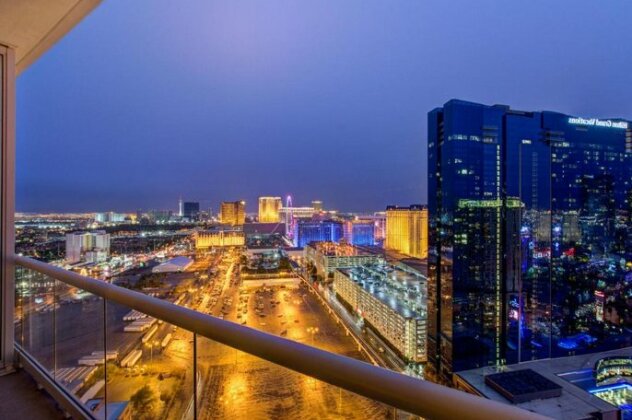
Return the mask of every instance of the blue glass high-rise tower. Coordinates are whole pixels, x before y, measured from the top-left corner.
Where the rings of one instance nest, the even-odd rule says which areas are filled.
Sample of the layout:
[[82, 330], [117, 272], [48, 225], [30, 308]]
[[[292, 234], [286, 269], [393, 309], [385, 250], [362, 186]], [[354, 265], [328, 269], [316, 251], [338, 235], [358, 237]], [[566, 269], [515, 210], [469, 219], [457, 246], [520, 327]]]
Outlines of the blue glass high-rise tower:
[[630, 345], [630, 337], [605, 322], [596, 305], [595, 293], [604, 294], [620, 312], [632, 293], [632, 223], [632, 132], [629, 122], [619, 119], [580, 118], [553, 112], [523, 112], [501, 105], [488, 106], [453, 99], [428, 114], [429, 234], [428, 373], [440, 380], [449, 381], [452, 372], [486, 365], [510, 363]]

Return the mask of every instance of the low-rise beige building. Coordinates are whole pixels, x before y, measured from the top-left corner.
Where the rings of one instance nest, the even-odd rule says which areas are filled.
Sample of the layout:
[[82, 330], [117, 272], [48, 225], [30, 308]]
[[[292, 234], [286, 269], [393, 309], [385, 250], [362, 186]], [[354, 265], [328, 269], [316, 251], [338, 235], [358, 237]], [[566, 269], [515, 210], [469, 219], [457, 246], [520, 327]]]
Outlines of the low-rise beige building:
[[195, 235], [195, 243], [196, 249], [206, 249], [214, 247], [245, 246], [245, 235], [243, 231], [237, 230], [220, 230], [216, 231], [209, 231], [197, 232]]
[[346, 269], [337, 269], [334, 274], [334, 290], [338, 297], [367, 322], [396, 350], [406, 359], [413, 362], [426, 362], [427, 282], [425, 277], [412, 270], [407, 270], [386, 264], [376, 264]]

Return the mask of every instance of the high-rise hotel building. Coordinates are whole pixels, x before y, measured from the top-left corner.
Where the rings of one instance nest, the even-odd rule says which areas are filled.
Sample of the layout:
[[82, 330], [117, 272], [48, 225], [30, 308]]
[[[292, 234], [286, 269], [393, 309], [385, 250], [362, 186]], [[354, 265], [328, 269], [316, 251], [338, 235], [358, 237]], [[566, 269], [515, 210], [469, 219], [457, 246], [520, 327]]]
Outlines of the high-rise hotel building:
[[386, 236], [384, 244], [386, 249], [394, 250], [404, 254], [419, 258], [427, 258], [428, 250], [428, 209], [420, 205], [412, 205], [408, 207], [387, 206], [386, 211]]
[[110, 235], [103, 230], [92, 232], [75, 232], [66, 234], [66, 256], [65, 261], [69, 264], [73, 264], [81, 262], [89, 262], [94, 263], [106, 261], [110, 254]]
[[281, 197], [259, 197], [258, 202], [259, 207], [258, 214], [258, 221], [261, 223], [278, 223], [280, 220], [279, 212], [282, 206], [282, 201]]
[[632, 133], [629, 122], [619, 119], [580, 118], [553, 112], [523, 112], [501, 105], [488, 106], [453, 100], [429, 113], [428, 136], [429, 241], [428, 322], [428, 376], [450, 382], [452, 372], [489, 365], [506, 364], [630, 345], [632, 340], [629, 333], [616, 331], [602, 321], [595, 295], [605, 292], [615, 301], [625, 302], [631, 291], [629, 271], [632, 264]]
[[236, 201], [232, 202], [221, 202], [220, 213], [220, 219], [222, 224], [226, 224], [234, 226], [241, 225], [245, 224], [245, 201]]

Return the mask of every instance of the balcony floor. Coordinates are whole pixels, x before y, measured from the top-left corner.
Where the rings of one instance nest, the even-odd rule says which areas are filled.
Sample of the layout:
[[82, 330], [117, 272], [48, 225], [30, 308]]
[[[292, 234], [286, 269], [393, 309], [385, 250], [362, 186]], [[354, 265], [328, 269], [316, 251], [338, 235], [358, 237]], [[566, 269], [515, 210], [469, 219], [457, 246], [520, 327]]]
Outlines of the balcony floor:
[[44, 390], [38, 390], [36, 383], [29, 374], [22, 370], [17, 371], [17, 372], [0, 377], [0, 392], [2, 396], [0, 399], [0, 419], [6, 420], [45, 419], [64, 419], [63, 413], [58, 409], [55, 401]]

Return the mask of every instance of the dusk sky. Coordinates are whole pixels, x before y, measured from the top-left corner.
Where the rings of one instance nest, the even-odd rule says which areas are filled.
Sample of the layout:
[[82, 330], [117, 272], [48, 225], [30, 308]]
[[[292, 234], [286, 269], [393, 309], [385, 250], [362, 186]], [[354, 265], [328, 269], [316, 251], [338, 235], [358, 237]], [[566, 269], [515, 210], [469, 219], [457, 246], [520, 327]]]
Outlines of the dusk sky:
[[323, 199], [326, 208], [354, 211], [380, 211], [388, 204], [426, 203], [426, 113], [454, 97], [488, 104], [501, 103], [523, 110], [553, 110], [580, 116], [632, 118], [632, 44], [630, 40], [631, 1], [424, 1], [315, 0], [311, 1], [107, 0], [18, 79], [17, 211], [92, 211], [176, 208], [179, 195], [217, 212], [219, 201], [245, 199], [252, 212], [257, 195], [294, 195], [294, 204], [307, 204], [313, 199]]

